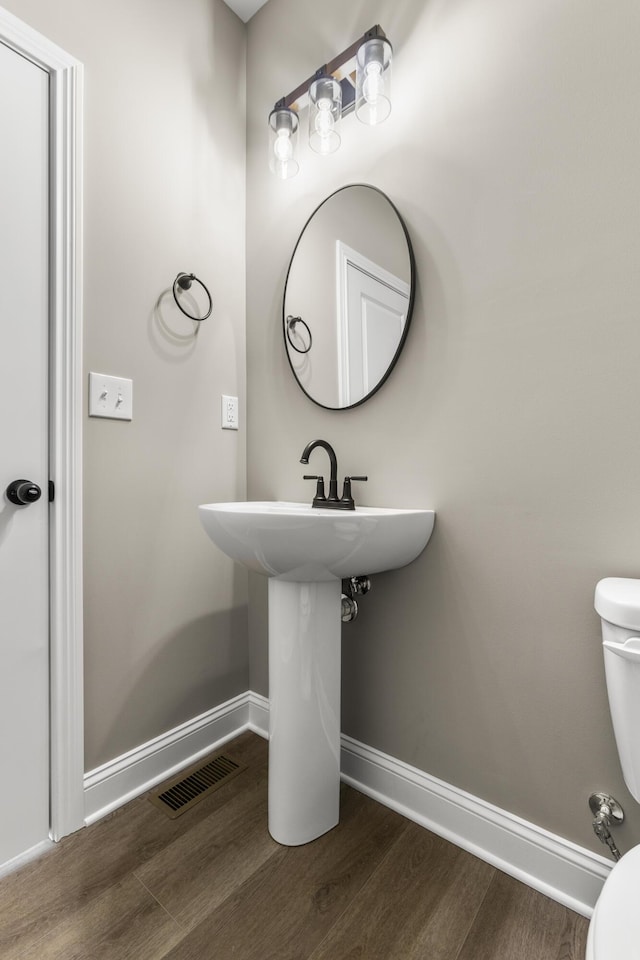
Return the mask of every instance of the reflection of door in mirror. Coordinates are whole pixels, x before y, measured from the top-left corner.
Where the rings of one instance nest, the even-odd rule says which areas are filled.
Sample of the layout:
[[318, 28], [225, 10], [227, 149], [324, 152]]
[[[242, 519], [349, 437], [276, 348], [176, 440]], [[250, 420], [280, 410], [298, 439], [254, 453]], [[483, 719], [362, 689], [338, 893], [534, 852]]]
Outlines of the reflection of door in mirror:
[[353, 405], [368, 395], [384, 376], [395, 355], [405, 327], [410, 295], [410, 285], [360, 253], [338, 240], [336, 244], [337, 317], [339, 400], [340, 407]]

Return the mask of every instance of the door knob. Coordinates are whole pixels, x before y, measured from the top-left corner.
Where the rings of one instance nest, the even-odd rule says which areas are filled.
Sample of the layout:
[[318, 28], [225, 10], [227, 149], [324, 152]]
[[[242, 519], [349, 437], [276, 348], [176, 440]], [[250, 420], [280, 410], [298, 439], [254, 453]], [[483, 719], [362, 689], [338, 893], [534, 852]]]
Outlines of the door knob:
[[41, 496], [41, 489], [36, 483], [23, 479], [18, 479], [9, 484], [5, 491], [8, 500], [17, 505], [27, 505], [37, 501]]

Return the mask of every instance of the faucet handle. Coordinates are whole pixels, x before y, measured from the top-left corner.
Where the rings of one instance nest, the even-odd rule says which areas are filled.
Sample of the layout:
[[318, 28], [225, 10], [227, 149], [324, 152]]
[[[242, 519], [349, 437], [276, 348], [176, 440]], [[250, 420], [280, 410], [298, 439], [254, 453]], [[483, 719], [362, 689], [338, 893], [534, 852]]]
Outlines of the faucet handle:
[[316, 480], [317, 482], [316, 493], [312, 503], [315, 507], [318, 503], [322, 503], [326, 502], [326, 498], [324, 486], [324, 480], [323, 476], [315, 475], [303, 475], [303, 479], [308, 480]]
[[355, 505], [351, 490], [351, 481], [368, 481], [368, 476], [346, 476], [344, 479], [343, 491], [340, 503], [343, 508], [352, 510], [355, 509]]

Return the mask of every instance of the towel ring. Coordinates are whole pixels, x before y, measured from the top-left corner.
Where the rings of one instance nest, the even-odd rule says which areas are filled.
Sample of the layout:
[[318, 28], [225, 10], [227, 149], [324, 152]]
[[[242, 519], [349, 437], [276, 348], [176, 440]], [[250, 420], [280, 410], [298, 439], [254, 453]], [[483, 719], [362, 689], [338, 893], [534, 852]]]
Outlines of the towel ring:
[[[184, 272], [180, 272], [177, 276], [173, 284], [173, 294], [175, 302], [182, 313], [192, 320], [200, 322], [206, 319], [211, 315], [212, 309], [212, 298], [205, 284], [193, 274], [188, 274]], [[207, 311], [204, 316], [200, 317], [194, 316], [184, 309], [179, 301], [176, 288], [178, 286], [182, 290], [189, 290], [194, 281], [200, 285], [206, 294], [209, 306]]]
[[[286, 318], [286, 337], [291, 347], [297, 352], [304, 355], [310, 351], [312, 344], [312, 335], [308, 324], [300, 317], [295, 317], [289, 314]], [[304, 349], [302, 349], [295, 345], [291, 338], [291, 332], [299, 322], [306, 329], [309, 340], [308, 346]]]

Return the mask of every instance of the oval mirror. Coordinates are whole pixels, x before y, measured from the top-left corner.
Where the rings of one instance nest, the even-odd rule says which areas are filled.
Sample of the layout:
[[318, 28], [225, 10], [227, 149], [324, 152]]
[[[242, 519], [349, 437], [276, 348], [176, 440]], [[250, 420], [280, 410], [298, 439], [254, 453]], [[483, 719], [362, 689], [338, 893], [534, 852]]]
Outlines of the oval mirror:
[[387, 196], [374, 186], [356, 184], [341, 188], [321, 203], [304, 226], [293, 253], [286, 278], [283, 305], [283, 321], [285, 345], [291, 368], [302, 390], [315, 403], [329, 409], [345, 409], [359, 405], [379, 389], [395, 364], [405, 341], [412, 313], [415, 287], [415, 263], [409, 236], [400, 214]]

